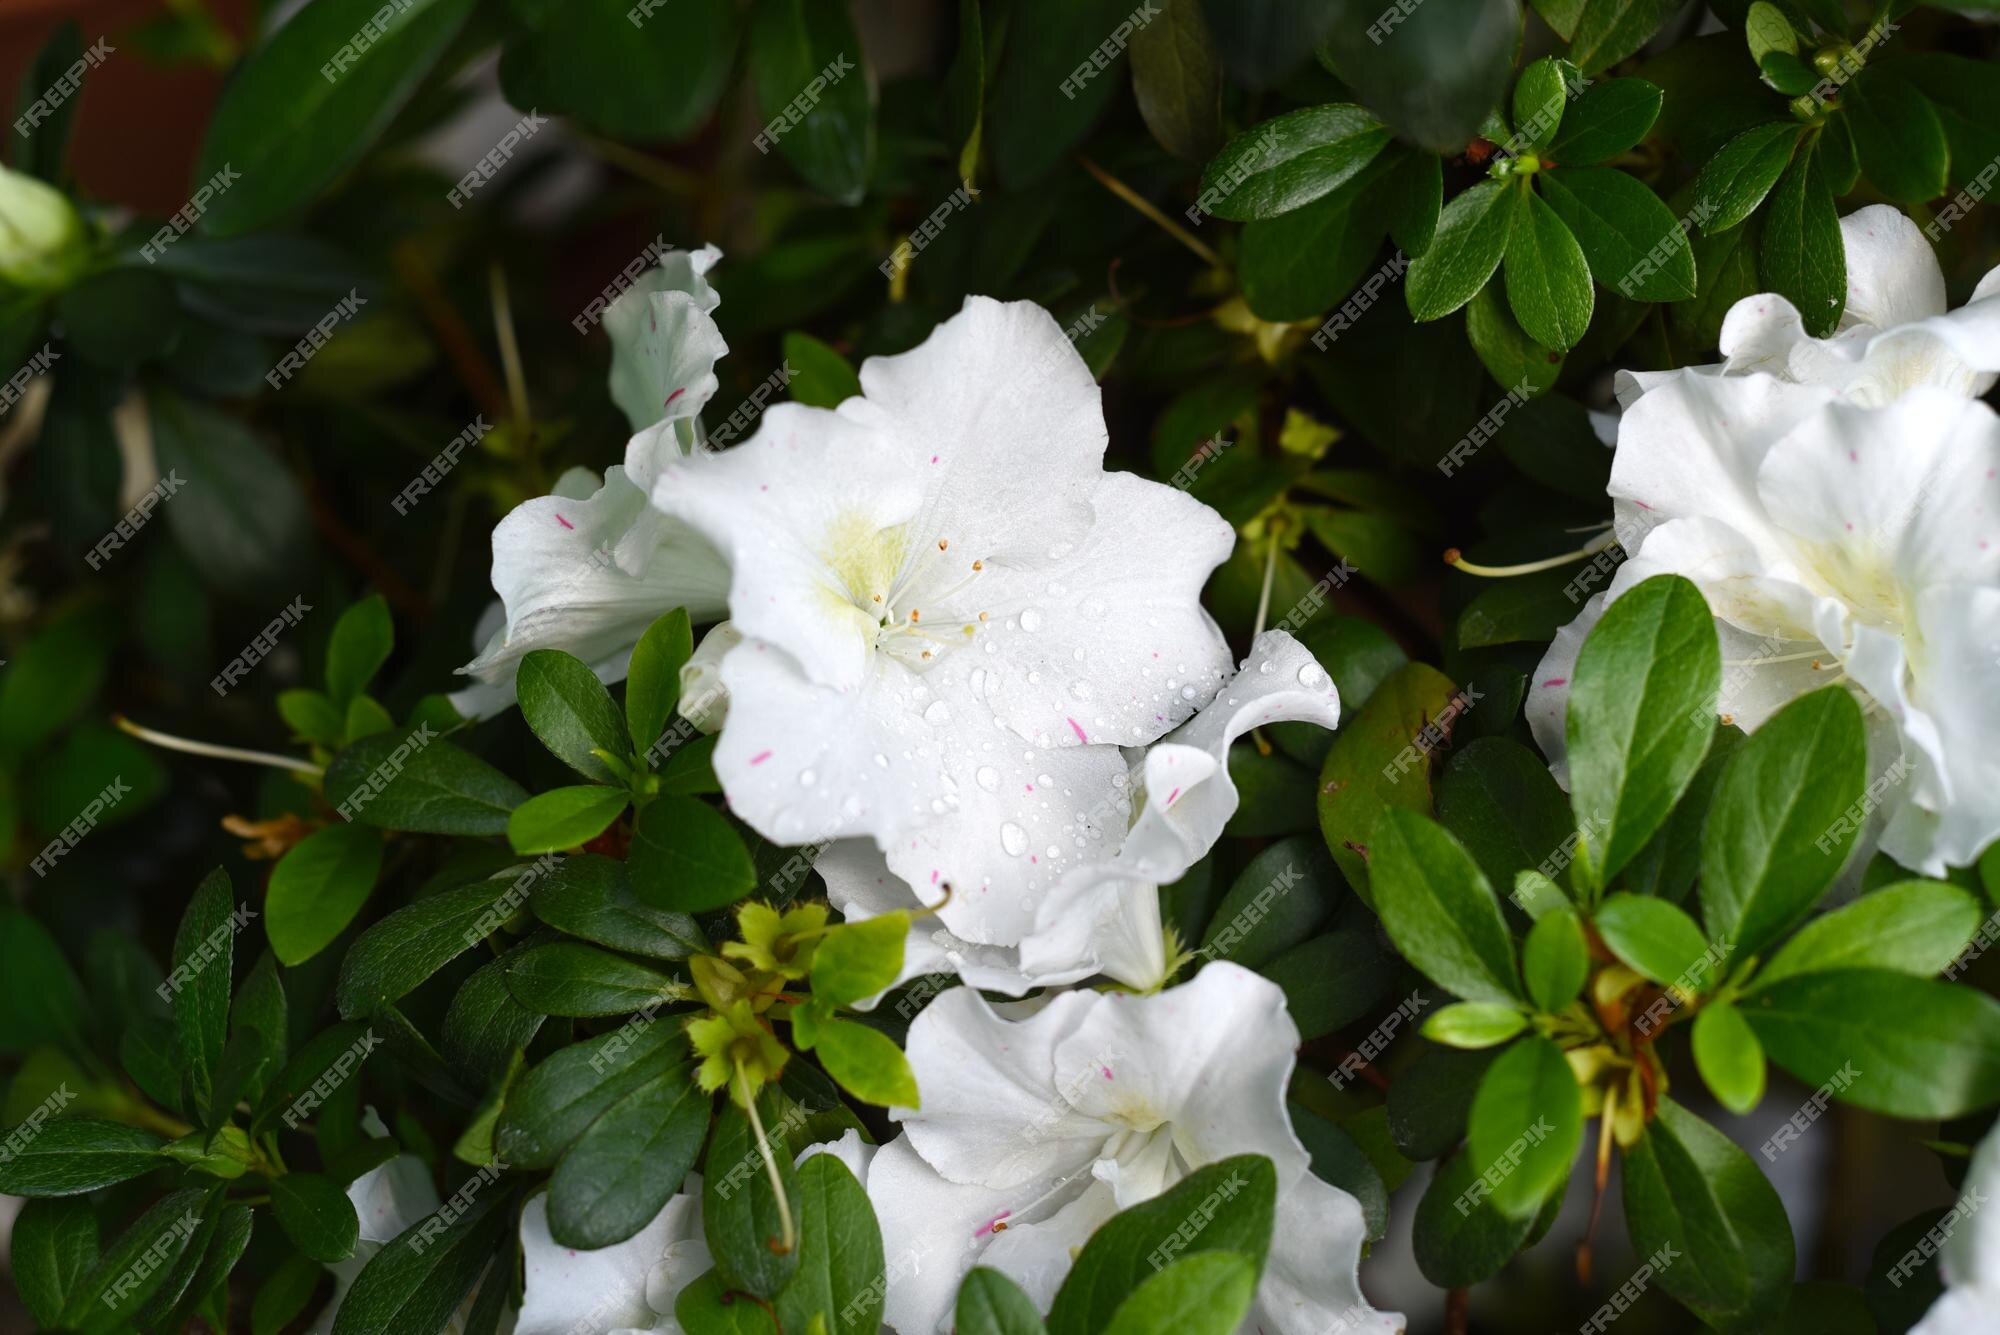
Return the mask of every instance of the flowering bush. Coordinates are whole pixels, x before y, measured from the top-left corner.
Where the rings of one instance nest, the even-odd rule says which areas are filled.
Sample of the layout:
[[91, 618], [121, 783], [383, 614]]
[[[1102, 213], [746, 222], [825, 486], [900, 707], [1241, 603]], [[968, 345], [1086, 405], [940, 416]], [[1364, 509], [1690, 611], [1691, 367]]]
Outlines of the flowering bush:
[[[1589, 1331], [1978, 1332], [2000, 1329], [1999, 1135], [2000, 641], [2000, 250], [1983, 200], [2000, 176], [2000, 85], [1991, 3], [1560, 0], [978, 0], [894, 9], [862, 0], [308, 0], [248, 19], [174, 3], [134, 24], [38, 27], [0, 180], [0, 830], [11, 894], [0, 910], [0, 1327], [90, 1331], [1086, 1335]], [[102, 110], [165, 77], [219, 92], [148, 109], [173, 172], [163, 199]]]

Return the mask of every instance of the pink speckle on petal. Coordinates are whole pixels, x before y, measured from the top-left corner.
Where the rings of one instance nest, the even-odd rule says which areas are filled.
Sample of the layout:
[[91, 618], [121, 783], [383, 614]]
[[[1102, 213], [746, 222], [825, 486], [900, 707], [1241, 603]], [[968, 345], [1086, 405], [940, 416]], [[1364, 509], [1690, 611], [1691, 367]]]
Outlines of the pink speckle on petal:
[[1030, 857], [1031, 864], [1038, 864], [1038, 856], [1032, 854]]
[[974, 1237], [985, 1236], [994, 1231], [996, 1225], [1009, 1216], [1012, 1212], [1004, 1210], [990, 1219], [975, 1232]]
[[773, 753], [769, 750], [765, 750], [750, 758], [748, 763], [753, 766], [760, 765], [769, 759]]
[[1634, 503], [1642, 509], [1650, 511], [1654, 508], [1644, 501], [1634, 499]]
[[1100, 1069], [1104, 1079], [1111, 1080], [1114, 1078], [1112, 1070], [1107, 1066], [1101, 1066]]
[[1024, 784], [1025, 791], [1029, 793], [1033, 793], [1034, 789], [1032, 784]]
[[1170, 806], [1174, 803], [1181, 791], [1181, 787], [1175, 787], [1170, 794], [1166, 804]]
[[1848, 451], [1850, 462], [1858, 462], [1858, 454], [1856, 450], [1851, 449]]
[[669, 405], [677, 398], [685, 393], [685, 387], [675, 389], [664, 402]]
[[1544, 681], [1543, 685], [1545, 688], [1556, 687], [1566, 684], [1566, 677], [1554, 677]]
[[939, 456], [934, 454], [930, 460], [931, 465], [939, 462]]
[[555, 519], [567, 530], [573, 530], [575, 526], [569, 521], [561, 515], [557, 514]]
[[1074, 718], [1066, 718], [1066, 720], [1080, 741], [1087, 744], [1088, 738], [1084, 730], [1077, 722]]
[[1850, 521], [1845, 523], [1845, 529], [1850, 532], [1854, 531], [1854, 524]]

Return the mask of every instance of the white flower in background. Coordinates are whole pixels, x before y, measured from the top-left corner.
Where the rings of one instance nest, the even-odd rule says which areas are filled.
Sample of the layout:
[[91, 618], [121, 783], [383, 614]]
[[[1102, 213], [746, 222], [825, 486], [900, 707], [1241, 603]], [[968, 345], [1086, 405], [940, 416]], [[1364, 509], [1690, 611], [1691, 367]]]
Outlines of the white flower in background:
[[719, 387], [713, 364], [728, 351], [711, 314], [720, 301], [705, 275], [721, 254], [712, 245], [694, 252], [673, 251], [607, 308], [603, 322], [614, 346], [609, 391], [633, 427], [623, 465], [608, 468], [601, 479], [588, 469], [571, 469], [558, 480], [553, 494], [522, 503], [494, 530], [492, 581], [501, 601], [479, 628], [485, 649], [460, 671], [478, 682], [451, 697], [463, 715], [486, 717], [512, 704], [517, 664], [531, 650], [555, 647], [582, 658], [608, 683], [621, 679], [636, 640], [659, 615], [683, 605], [697, 622], [722, 615], [729, 575], [708, 544], [648, 503], [662, 465], [702, 446], [699, 412]]
[[87, 260], [87, 240], [81, 218], [66, 194], [32, 176], [0, 166], [0, 282], [27, 289], [52, 290], [66, 286], [79, 275]]
[[1847, 299], [1834, 333], [1824, 340], [1807, 336], [1798, 309], [1777, 293], [1761, 293], [1737, 301], [1728, 312], [1720, 336], [1723, 363], [1662, 372], [1620, 372], [1619, 397], [1628, 408], [1646, 391], [1686, 375], [1735, 376], [1763, 372], [1793, 384], [1822, 386], [1852, 402], [1873, 406], [1890, 403], [1916, 386], [1932, 386], [1970, 399], [1986, 393], [2000, 371], [2000, 267], [1986, 274], [1966, 305], [1947, 313], [1944, 275], [1929, 244], [1913, 220], [1889, 205], [1869, 205], [1841, 219], [1848, 280]]
[[[1128, 788], [1138, 810], [1131, 828], [1105, 858], [1068, 871], [1039, 904], [1034, 924], [1015, 946], [964, 941], [926, 918], [913, 923], [905, 951], [902, 979], [929, 973], [955, 973], [971, 986], [1018, 996], [1037, 986], [1072, 983], [1100, 973], [1142, 992], [1162, 985], [1169, 967], [1157, 889], [1177, 881], [1208, 852], [1237, 808], [1238, 794], [1226, 767], [1230, 745], [1250, 730], [1276, 722], [1297, 721], [1333, 728], [1339, 721], [1339, 700], [1334, 684], [1309, 651], [1284, 630], [1259, 635], [1241, 670], [1202, 711], [1149, 748], [1128, 750]], [[833, 843], [815, 864], [827, 880], [830, 900], [852, 922], [897, 909], [915, 910], [942, 897], [937, 890], [923, 895], [890, 873], [883, 854], [865, 839]]]
[[1226, 644], [1198, 601], [1201, 587], [1233, 543], [1229, 525], [1179, 490], [1102, 468], [1106, 434], [1096, 382], [1055, 321], [1038, 306], [973, 298], [915, 350], [862, 365], [862, 394], [831, 410], [781, 403], [766, 411], [754, 438], [733, 450], [672, 461], [661, 472], [652, 501], [714, 543], [730, 566], [729, 622], [744, 638], [720, 663], [729, 710], [713, 760], [733, 811], [767, 837], [789, 845], [870, 836], [895, 874], [914, 887], [954, 886], [944, 923], [965, 940], [1012, 945], [1033, 927], [1041, 899], [1067, 869], [1105, 858], [1130, 806], [1123, 746], [1149, 743], [1212, 698], [1229, 665]]
[[1278, 1192], [1271, 1252], [1245, 1329], [1266, 1335], [1391, 1334], [1402, 1329], [1401, 1317], [1373, 1312], [1362, 1299], [1356, 1274], [1366, 1230], [1361, 1210], [1352, 1196], [1314, 1176], [1286, 1112], [1286, 1091], [1299, 1038], [1277, 985], [1233, 964], [1215, 962], [1190, 983], [1147, 997], [1067, 991], [1024, 1021], [1003, 1020], [968, 986], [945, 992], [913, 1022], [906, 1045], [924, 1107], [892, 1110], [906, 1132], [876, 1153], [866, 1183], [892, 1254], [904, 1246], [916, 1255], [893, 1259], [885, 1321], [903, 1335], [950, 1331], [958, 1282], [975, 1263], [1000, 1269], [1046, 1312], [1077, 1253], [1095, 1229], [1121, 1209], [1157, 1196], [1195, 1169], [1241, 1153], [1268, 1155], [1276, 1170]]
[[[2000, 419], [1983, 404], [1934, 387], [1916, 386], [1885, 407], [1867, 407], [1762, 375], [1747, 377], [1686, 376], [1649, 390], [1624, 415], [1611, 474], [1618, 538], [1630, 555], [1612, 579], [1609, 601], [1652, 574], [1676, 573], [1695, 581], [1718, 620], [1724, 667], [1720, 711], [1748, 731], [1800, 693], [1837, 681], [1863, 693], [1870, 710], [1872, 770], [1897, 776], [1887, 789], [1881, 845], [1897, 861], [1931, 875], [1971, 862], [2000, 832], [2000, 712], [1991, 704], [2000, 685]], [[1595, 598], [1578, 621], [1559, 635], [1531, 681], [1528, 721], [1562, 777], [1564, 712], [1577, 651], [1604, 604]]]
[[[2000, 1132], [1990, 1133], [1976, 1149], [1966, 1174], [1958, 1203], [1933, 1230], [1944, 1233], [1935, 1259], [1947, 1289], [1908, 1335], [1992, 1335], [2000, 1308], [2000, 1216], [1994, 1208], [1996, 1195], [2000, 1195]], [[1932, 1262], [1923, 1249], [1914, 1248], [1897, 1262], [1905, 1276]]]
[[[524, 1276], [522, 1305], [512, 1335], [680, 1335], [683, 1329], [672, 1314], [680, 1291], [710, 1269], [713, 1261], [703, 1231], [700, 1174], [693, 1174], [646, 1227], [626, 1241], [593, 1251], [572, 1249], [554, 1241], [547, 1226], [547, 1193], [538, 1194], [523, 1210], [520, 1229]], [[819, 1153], [837, 1156], [863, 1184], [876, 1147], [862, 1143], [858, 1133], [850, 1129], [835, 1141], [809, 1145], [797, 1156], [799, 1165]]]

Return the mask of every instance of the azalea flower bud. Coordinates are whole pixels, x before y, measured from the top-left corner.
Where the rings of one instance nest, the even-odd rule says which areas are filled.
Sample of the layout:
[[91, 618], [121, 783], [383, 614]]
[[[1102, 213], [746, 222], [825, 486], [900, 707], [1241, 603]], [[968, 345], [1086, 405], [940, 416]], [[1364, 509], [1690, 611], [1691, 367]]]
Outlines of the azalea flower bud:
[[81, 269], [85, 248], [83, 224], [73, 205], [60, 191], [30, 176], [0, 166], [0, 281], [29, 289], [57, 289], [67, 286]]

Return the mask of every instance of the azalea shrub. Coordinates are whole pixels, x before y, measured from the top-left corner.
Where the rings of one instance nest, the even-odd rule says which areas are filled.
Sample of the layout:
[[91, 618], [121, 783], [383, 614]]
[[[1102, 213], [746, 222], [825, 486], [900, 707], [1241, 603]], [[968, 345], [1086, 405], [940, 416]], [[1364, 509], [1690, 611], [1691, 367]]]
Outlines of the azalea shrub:
[[[1414, 1335], [1418, 1332], [1988, 1332], [2000, 1328], [1999, 1106], [2000, 704], [2000, 375], [2000, 9], [1896, 0], [957, 0], [303, 0], [38, 26], [0, 173], [0, 835], [10, 891], [0, 917], [0, 1328], [78, 1331], [775, 1335]], [[132, 78], [206, 87], [165, 207], [92, 145], [94, 107]]]

